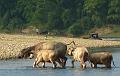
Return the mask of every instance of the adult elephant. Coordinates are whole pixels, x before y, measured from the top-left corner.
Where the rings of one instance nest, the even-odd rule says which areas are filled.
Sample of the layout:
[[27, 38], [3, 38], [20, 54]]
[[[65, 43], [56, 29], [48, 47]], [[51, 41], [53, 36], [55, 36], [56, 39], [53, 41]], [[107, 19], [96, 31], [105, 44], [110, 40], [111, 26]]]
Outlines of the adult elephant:
[[42, 62], [43, 63], [42, 67], [45, 67], [45, 62], [51, 62], [53, 64], [53, 68], [56, 68], [56, 62], [58, 62], [62, 67], [63, 68], [64, 68], [66, 63], [67, 59], [65, 55], [67, 50], [67, 45], [61, 42], [46, 42], [42, 44], [42, 48], [37, 50], [40, 50], [36, 53], [37, 55], [33, 65], [33, 67], [35, 67], [39, 66], [39, 63]]
[[88, 61], [89, 57], [88, 59], [89, 55], [89, 53], [86, 47], [77, 47], [75, 48], [69, 48], [67, 52], [68, 54], [68, 55], [72, 56], [72, 60], [71, 64], [72, 62], [72, 67], [74, 67], [74, 63], [75, 61], [79, 61], [80, 63], [80, 67], [83, 69], [87, 68], [86, 67], [86, 63], [84, 62]]
[[[91, 54], [89, 60], [90, 58], [91, 66], [92, 67], [97, 68], [97, 64], [105, 65], [107, 68], [111, 68], [111, 63], [113, 60], [113, 57], [111, 52], [96, 52], [98, 53], [93, 53]], [[113, 61], [113, 65], [115, 66], [114, 63]]]
[[[41, 51], [40, 50], [53, 48], [53, 46], [49, 45], [49, 46], [47, 45], [53, 43], [51, 42], [39, 42], [38, 44], [31, 46], [25, 48], [21, 50], [18, 56], [18, 58], [31, 58], [36, 57], [37, 52]], [[72, 43], [75, 44], [75, 42], [73, 41], [70, 43], [68, 44], [63, 43], [59, 42], [57, 42], [59, 43], [55, 45], [58, 47], [54, 47], [55, 49], [59, 47], [59, 46], [62, 47], [59, 45], [64, 44], [66, 46], [71, 44]]]

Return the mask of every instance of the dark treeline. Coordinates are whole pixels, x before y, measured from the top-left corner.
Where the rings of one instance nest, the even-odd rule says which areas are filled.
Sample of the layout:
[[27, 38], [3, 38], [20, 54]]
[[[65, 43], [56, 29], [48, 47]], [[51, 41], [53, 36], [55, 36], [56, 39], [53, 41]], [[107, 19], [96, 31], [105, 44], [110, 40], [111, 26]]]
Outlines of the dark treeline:
[[93, 28], [96, 27], [100, 27], [110, 25], [120, 25], [120, 0], [0, 0], [0, 31], [3, 32], [18, 32], [30, 26], [32, 26], [36, 28], [42, 29], [53, 30], [51, 31], [61, 32], [61, 31], [68, 34], [79, 35], [87, 33]]

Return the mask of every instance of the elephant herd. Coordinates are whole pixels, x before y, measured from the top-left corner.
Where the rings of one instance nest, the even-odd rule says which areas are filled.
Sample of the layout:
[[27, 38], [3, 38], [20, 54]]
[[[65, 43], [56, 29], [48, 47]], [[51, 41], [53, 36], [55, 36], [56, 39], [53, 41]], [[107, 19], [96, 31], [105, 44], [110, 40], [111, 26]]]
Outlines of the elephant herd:
[[53, 42], [41, 42], [33, 46], [32, 46], [22, 49], [18, 57], [19, 58], [33, 58], [34, 56], [35, 60], [33, 64], [33, 67], [39, 67], [39, 63], [43, 63], [42, 64], [43, 69], [45, 67], [45, 63], [48, 62], [53, 64], [53, 68], [56, 68], [57, 67], [57, 63], [63, 68], [65, 68], [67, 60], [66, 54], [67, 55], [71, 56], [72, 62], [71, 60], [72, 66], [73, 67], [74, 67], [74, 63], [75, 61], [79, 61], [80, 63], [80, 67], [83, 69], [87, 68], [86, 67], [86, 63], [87, 61], [92, 65], [90, 66], [96, 68], [97, 66], [97, 64], [102, 64], [106, 66], [104, 67], [111, 68], [111, 62], [113, 62], [113, 66], [114, 65], [112, 53], [108, 52], [103, 52], [91, 53], [93, 54], [89, 53], [89, 52], [87, 48], [83, 46], [82, 47], [80, 46], [69, 47], [68, 49], [68, 45], [71, 45], [73, 43], [75, 46], [75, 42], [73, 41], [69, 44], [64, 44], [66, 43], [51, 41]]

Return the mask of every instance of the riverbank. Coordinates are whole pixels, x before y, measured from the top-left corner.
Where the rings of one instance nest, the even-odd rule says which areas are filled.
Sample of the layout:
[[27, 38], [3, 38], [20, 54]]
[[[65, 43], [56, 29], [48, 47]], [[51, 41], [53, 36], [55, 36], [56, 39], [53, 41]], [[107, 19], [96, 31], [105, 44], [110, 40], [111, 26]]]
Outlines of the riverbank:
[[46, 40], [45, 36], [31, 35], [14, 35], [4, 34], [0, 34], [0, 59], [3, 59], [16, 58], [22, 49], [27, 47], [30, 46], [34, 45], [40, 42], [41, 41], [58, 41], [63, 42], [68, 44], [69, 43], [72, 41], [76, 41], [74, 42], [78, 45], [76, 46], [85, 46], [90, 48], [93, 47], [120, 47], [120, 41], [113, 41], [99, 40], [87, 39], [75, 38], [59, 37], [48, 36]]

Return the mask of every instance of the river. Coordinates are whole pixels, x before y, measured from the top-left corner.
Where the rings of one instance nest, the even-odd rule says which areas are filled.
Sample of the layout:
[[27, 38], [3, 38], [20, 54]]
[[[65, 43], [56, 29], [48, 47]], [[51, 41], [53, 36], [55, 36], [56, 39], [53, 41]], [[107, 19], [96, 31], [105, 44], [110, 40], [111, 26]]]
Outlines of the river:
[[[115, 64], [118, 67], [114, 67], [113, 64], [111, 69], [104, 68], [104, 66], [98, 65], [98, 68], [91, 68], [89, 63], [87, 63], [87, 68], [83, 70], [81, 68], [80, 70], [79, 63], [80, 62], [75, 62], [75, 68], [71, 68], [71, 59], [68, 59], [66, 66], [66, 68], [64, 69], [58, 68], [54, 69], [53, 69], [51, 64], [49, 63], [46, 64], [46, 67], [48, 68], [32, 68], [32, 65], [34, 61], [34, 59], [20, 59], [4, 60], [0, 60], [0, 76], [119, 76], [120, 74], [120, 47], [118, 48], [98, 48], [93, 50], [97, 50], [99, 51], [103, 50], [107, 50], [112, 52]], [[57, 66], [59, 67], [59, 65]]]

